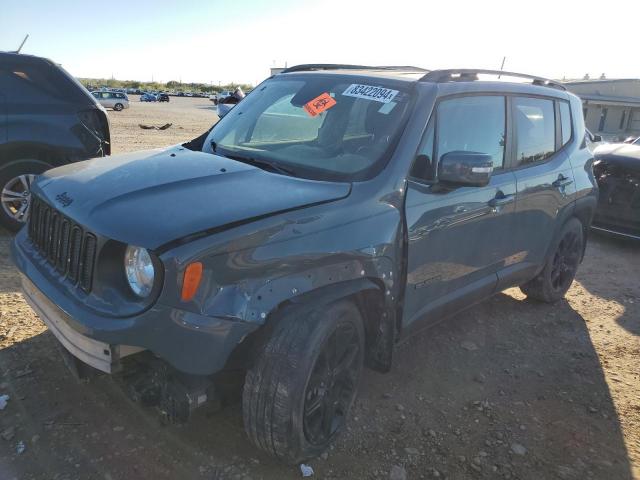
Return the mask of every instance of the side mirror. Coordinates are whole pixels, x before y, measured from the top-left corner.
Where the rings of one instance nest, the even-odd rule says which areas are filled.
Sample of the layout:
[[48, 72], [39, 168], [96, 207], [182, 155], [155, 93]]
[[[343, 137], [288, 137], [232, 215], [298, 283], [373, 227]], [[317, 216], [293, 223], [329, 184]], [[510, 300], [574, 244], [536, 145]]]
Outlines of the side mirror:
[[593, 138], [592, 142], [597, 143], [602, 141], [602, 139], [601, 135], [595, 134], [593, 134]]
[[438, 178], [440, 182], [450, 184], [472, 186], [486, 186], [489, 182], [493, 168], [492, 156], [488, 154], [478, 152], [460, 151], [453, 151], [447, 153], [441, 157], [438, 168]]

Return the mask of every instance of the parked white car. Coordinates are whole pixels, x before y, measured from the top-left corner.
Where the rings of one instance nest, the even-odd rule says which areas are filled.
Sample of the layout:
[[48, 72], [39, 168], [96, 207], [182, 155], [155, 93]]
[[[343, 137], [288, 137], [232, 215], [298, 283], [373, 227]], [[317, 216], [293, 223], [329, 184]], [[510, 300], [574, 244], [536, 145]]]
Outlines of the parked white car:
[[115, 111], [120, 111], [124, 109], [129, 108], [129, 102], [128, 98], [126, 94], [121, 92], [105, 91], [95, 91], [91, 93], [98, 101], [103, 107], [112, 109]]
[[223, 118], [229, 111], [245, 97], [244, 93], [239, 86], [236, 90], [229, 95], [224, 97], [219, 96], [216, 104], [217, 106], [217, 114], [219, 118]]

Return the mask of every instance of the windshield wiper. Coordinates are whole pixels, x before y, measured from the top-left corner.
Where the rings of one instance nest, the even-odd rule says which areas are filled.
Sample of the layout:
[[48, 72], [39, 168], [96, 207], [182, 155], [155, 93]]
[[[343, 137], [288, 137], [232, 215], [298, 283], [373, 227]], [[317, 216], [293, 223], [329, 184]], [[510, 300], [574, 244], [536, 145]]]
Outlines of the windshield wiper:
[[295, 172], [291, 169], [272, 162], [256, 158], [233, 154], [224, 154], [223, 156], [227, 158], [251, 165], [255, 166], [259, 168], [290, 176], [296, 176]]

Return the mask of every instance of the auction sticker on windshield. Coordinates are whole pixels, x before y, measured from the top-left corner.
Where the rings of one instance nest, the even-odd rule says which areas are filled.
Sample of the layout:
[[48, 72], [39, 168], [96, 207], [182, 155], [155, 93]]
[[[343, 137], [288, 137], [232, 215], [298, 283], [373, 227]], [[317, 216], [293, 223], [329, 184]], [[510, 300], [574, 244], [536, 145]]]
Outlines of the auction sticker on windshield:
[[310, 116], [315, 117], [315, 116], [332, 107], [336, 104], [336, 100], [329, 95], [330, 94], [325, 92], [305, 104], [304, 108]]
[[388, 103], [392, 101], [399, 92], [399, 91], [377, 86], [373, 86], [357, 84], [352, 84], [344, 91], [342, 95], [376, 101], [384, 103]]

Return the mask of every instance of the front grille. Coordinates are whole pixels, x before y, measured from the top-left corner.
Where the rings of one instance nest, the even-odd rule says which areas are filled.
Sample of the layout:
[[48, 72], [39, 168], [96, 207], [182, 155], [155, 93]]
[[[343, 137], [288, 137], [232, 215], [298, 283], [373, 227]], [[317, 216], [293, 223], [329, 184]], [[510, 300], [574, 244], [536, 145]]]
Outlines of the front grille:
[[86, 292], [91, 290], [97, 246], [96, 236], [89, 232], [38, 198], [33, 195], [28, 227], [28, 234], [31, 241], [35, 245], [46, 261], [73, 284]]

